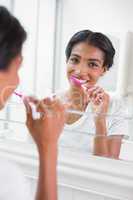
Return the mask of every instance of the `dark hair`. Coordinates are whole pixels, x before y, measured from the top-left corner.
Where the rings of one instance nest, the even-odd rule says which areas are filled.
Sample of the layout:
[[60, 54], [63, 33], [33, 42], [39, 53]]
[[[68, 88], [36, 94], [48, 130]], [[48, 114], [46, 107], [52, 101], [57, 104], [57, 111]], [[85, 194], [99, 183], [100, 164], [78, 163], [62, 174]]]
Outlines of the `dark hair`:
[[9, 65], [13, 58], [14, 58], [21, 53], [23, 43], [26, 39], [26, 33], [24, 29], [21, 25], [19, 21], [4, 7], [2, 6], [0, 6], [0, 70], [4, 70], [8, 69]]
[[108, 37], [101, 33], [97, 32], [93, 32], [89, 30], [82, 30], [73, 35], [68, 44], [66, 48], [66, 52], [65, 50], [67, 60], [69, 59], [72, 50], [75, 45], [81, 42], [86, 42], [91, 45], [96, 47], [103, 51], [105, 55], [104, 60], [104, 66], [107, 66], [108, 70], [112, 65], [113, 63], [113, 59], [115, 54], [115, 50], [113, 46], [111, 41], [110, 41]]

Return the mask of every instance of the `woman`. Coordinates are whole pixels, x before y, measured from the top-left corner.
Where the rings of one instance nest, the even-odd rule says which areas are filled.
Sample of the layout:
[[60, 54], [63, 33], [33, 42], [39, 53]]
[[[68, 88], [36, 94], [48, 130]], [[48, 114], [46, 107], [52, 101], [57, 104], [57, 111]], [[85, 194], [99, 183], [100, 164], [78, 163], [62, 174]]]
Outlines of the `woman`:
[[[32, 98], [26, 98], [24, 101], [26, 106], [27, 114], [27, 126], [31, 135], [32, 136], [37, 147], [39, 158], [39, 172], [37, 192], [35, 198], [33, 198], [26, 180], [25, 179], [23, 174], [20, 170], [15, 164], [8, 161], [0, 157], [0, 199], [13, 200], [28, 200], [32, 199], [41, 200], [57, 200], [56, 177], [57, 148], [57, 142], [64, 125], [65, 119], [64, 107], [60, 103], [57, 99], [52, 100], [46, 99], [40, 102]], [[11, 95], [14, 91], [19, 83], [19, 77], [18, 73], [22, 62], [22, 57], [21, 53], [23, 44], [26, 38], [26, 33], [24, 29], [16, 18], [4, 7], [0, 6], [0, 109], [3, 108], [7, 100]], [[41, 114], [45, 114], [44, 117], [41, 115], [40, 119], [34, 120], [32, 116], [32, 110], [29, 104], [30, 101], [36, 105], [38, 110]]]
[[[127, 125], [125, 121], [122, 117], [125, 110], [121, 101], [116, 98], [112, 98], [105, 90], [98, 85], [98, 81], [112, 66], [115, 53], [115, 50], [111, 42], [104, 34], [90, 31], [91, 30], [84, 30], [76, 33], [70, 40], [66, 48], [66, 53], [67, 75], [70, 86], [68, 91], [65, 92], [65, 96], [71, 103], [70, 109], [89, 112], [81, 116], [80, 114], [69, 113], [67, 117], [67, 121], [66, 130], [72, 131], [70, 134], [66, 133], [62, 134], [61, 143], [65, 142], [64, 143], [69, 146], [73, 146], [89, 151], [89, 133], [95, 135], [94, 139], [94, 143], [93, 150], [94, 155], [103, 156], [114, 158], [118, 159], [120, 151], [121, 144], [123, 136], [127, 135]], [[98, 113], [92, 117], [91, 111]], [[109, 113], [112, 117], [106, 117]], [[79, 131], [81, 133], [78, 135]]]

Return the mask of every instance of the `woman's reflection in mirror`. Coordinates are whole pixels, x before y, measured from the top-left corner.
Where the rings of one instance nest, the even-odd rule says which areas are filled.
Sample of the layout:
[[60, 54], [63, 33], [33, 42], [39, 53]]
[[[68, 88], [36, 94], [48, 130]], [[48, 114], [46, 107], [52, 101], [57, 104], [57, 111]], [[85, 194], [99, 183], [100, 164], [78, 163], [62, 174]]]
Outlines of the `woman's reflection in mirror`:
[[[63, 143], [63, 142], [68, 146], [78, 148], [84, 151], [90, 152], [90, 137], [93, 137], [93, 154], [99, 156], [103, 156], [118, 159], [122, 142], [123, 137], [128, 136], [127, 127], [127, 122], [123, 118], [125, 110], [123, 101], [119, 98], [112, 96], [106, 91], [98, 84], [98, 80], [102, 78], [112, 66], [115, 53], [115, 50], [112, 43], [109, 38], [105, 35], [101, 33], [88, 30], [82, 30], [73, 35], [67, 45], [66, 50], [66, 54], [67, 76], [70, 86], [68, 90], [64, 92], [64, 96], [71, 102], [70, 109], [85, 111], [89, 114], [81, 116], [77, 114], [71, 113], [67, 113], [67, 120], [66, 124], [67, 132], [62, 135], [60, 142]], [[91, 111], [99, 113], [96, 115], [91, 115]], [[114, 80], [109, 79], [110, 83]], [[70, 135], [67, 131], [71, 131]], [[110, 117], [107, 115], [110, 114]]]

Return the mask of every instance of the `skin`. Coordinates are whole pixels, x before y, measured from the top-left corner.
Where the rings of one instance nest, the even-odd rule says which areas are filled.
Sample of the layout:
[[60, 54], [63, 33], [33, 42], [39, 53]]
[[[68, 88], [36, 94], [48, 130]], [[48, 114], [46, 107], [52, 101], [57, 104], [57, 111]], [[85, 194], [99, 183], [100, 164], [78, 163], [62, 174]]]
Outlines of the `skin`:
[[[57, 200], [57, 178], [56, 174], [57, 154], [57, 143], [65, 122], [65, 105], [63, 105], [56, 99], [51, 100], [49, 99], [45, 99], [41, 101], [31, 98], [24, 98], [24, 102], [26, 109], [26, 113], [27, 117], [26, 124], [29, 130], [29, 132], [33, 138], [38, 150], [39, 158], [39, 173], [37, 190], [36, 195], [36, 200]], [[14, 91], [19, 83], [19, 76], [18, 74], [22, 60], [21, 54], [14, 58], [8, 67], [8, 70], [4, 71], [0, 71], [0, 81], [1, 85], [0, 92], [0, 108], [2, 109], [8, 99]], [[29, 102], [31, 102], [35, 104], [37, 108], [38, 112], [41, 112], [41, 118], [34, 120], [32, 116], [32, 111]]]
[[[94, 140], [94, 145], [93, 154], [95, 155], [108, 157], [118, 159], [120, 151], [122, 136], [116, 134], [116, 137], [107, 136], [106, 115], [109, 106], [110, 98], [107, 92], [101, 87], [96, 85], [97, 81], [105, 74], [107, 70], [107, 66], [104, 66], [104, 52], [98, 48], [95, 47], [84, 42], [82, 42], [75, 45], [72, 50], [71, 54], [67, 62], [67, 76], [70, 84], [70, 88], [66, 93], [67, 98], [72, 102], [71, 107], [73, 109], [82, 110], [80, 111], [85, 111], [86, 107], [91, 101], [93, 106], [92, 105], [94, 112], [98, 105], [102, 105], [100, 107], [99, 113], [94, 119], [96, 132]], [[81, 87], [77, 86], [70, 81], [70, 76], [73, 75], [80, 79], [86, 80], [87, 81], [84, 85], [85, 90]], [[71, 124], [78, 120], [81, 116], [74, 114], [67, 114], [67, 124]]]
[[10, 96], [11, 96], [14, 91], [19, 83], [19, 77], [18, 73], [20, 66], [22, 62], [22, 58], [20, 54], [19, 57], [18, 55], [15, 59], [14, 58], [11, 62], [7, 70], [0, 71], [0, 109], [2, 109], [5, 105], [5, 104]]

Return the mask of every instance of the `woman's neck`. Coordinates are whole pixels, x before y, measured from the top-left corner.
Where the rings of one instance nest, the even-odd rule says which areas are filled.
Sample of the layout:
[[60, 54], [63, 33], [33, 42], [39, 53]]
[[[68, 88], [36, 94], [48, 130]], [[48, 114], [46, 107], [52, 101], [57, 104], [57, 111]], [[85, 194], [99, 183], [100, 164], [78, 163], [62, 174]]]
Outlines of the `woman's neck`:
[[[74, 87], [70, 87], [66, 94], [67, 96], [67, 97], [71, 103], [69, 104], [71, 104], [70, 109], [78, 110], [83, 111], [85, 111], [87, 105], [87, 101], [85, 101], [86, 97], [85, 93], [84, 92], [84, 91], [79, 88]], [[72, 124], [78, 120], [80, 120], [78, 119], [82, 116], [81, 115], [72, 113], [68, 113], [67, 116], [66, 123], [68, 124]]]
[[75, 109], [81, 110], [85, 110], [86, 106], [88, 102], [87, 103], [87, 98], [85, 97], [87, 97], [85, 93], [82, 89], [75, 87], [70, 87], [68, 91], [68, 97], [72, 103], [72, 107]]

